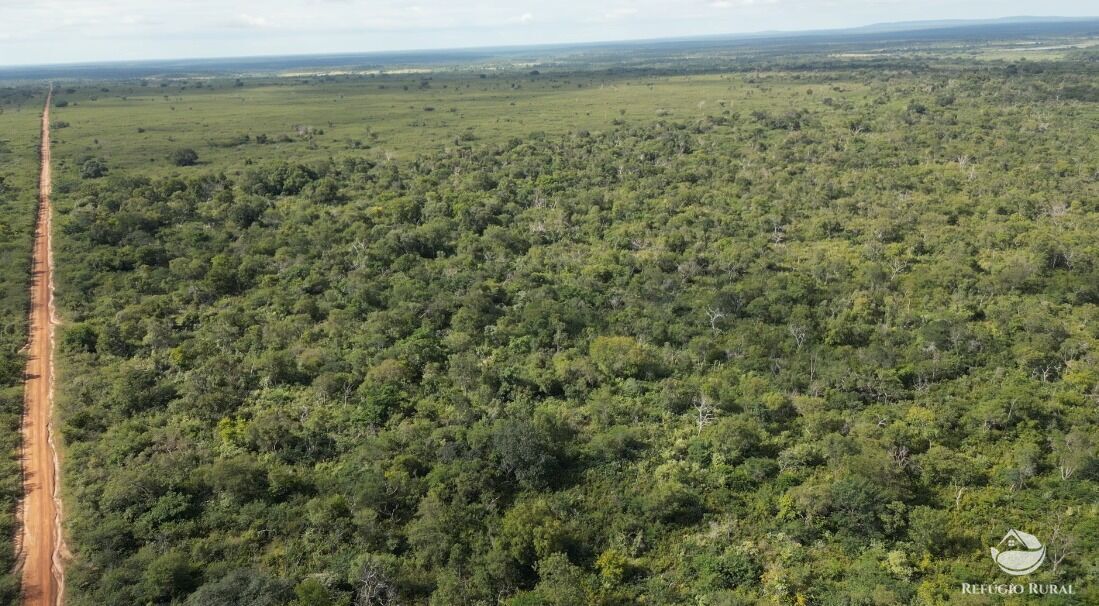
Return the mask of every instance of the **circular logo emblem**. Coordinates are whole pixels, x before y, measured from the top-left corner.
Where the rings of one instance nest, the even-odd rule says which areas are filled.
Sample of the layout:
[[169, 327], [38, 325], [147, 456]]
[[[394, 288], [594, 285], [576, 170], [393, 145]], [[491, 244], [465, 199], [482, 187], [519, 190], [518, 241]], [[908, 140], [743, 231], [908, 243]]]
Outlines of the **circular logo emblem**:
[[[1045, 546], [1033, 535], [1012, 528], [1003, 538], [998, 546], [991, 548], [991, 555], [996, 564], [1007, 574], [1017, 576], [1029, 574], [1038, 569], [1043, 562], [1046, 554]], [[998, 547], [1007, 549], [1002, 551]]]

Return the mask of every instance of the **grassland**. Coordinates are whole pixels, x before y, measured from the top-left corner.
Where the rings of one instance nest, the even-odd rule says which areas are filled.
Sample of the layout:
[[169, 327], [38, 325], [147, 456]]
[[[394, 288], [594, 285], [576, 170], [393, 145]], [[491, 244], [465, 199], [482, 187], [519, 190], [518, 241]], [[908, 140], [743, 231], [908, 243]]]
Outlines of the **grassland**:
[[[727, 74], [652, 77], [578, 73], [565, 75], [493, 74], [481, 77], [444, 73], [409, 76], [298, 78], [246, 80], [239, 87], [231, 80], [153, 82], [144, 87], [133, 83], [73, 87], [58, 96], [69, 105], [59, 112], [70, 125], [56, 134], [60, 181], [76, 179], [81, 158], [102, 157], [112, 169], [149, 174], [167, 174], [179, 171], [167, 160], [171, 151], [183, 147], [196, 149], [203, 165], [232, 173], [253, 162], [288, 160], [321, 160], [352, 151], [402, 159], [476, 141], [494, 143], [537, 132], [554, 134], [610, 128], [615, 120], [651, 122], [661, 119], [690, 120], [727, 111], [744, 112], [765, 108], [780, 113], [803, 103], [808, 95], [854, 99], [865, 94], [866, 85], [853, 78], [829, 78], [824, 86], [824, 77]], [[256, 143], [256, 135], [266, 135], [269, 143]]]
[[1094, 34], [1053, 30], [1022, 38], [1014, 28], [999, 36], [975, 30], [956, 35], [886, 39], [702, 42], [681, 47], [671, 43], [552, 51], [471, 63], [389, 65], [377, 68], [320, 68], [268, 69], [264, 75], [236, 78], [210, 73], [188, 77], [69, 81], [58, 95], [69, 126], [55, 134], [60, 158], [59, 181], [72, 183], [84, 158], [99, 157], [114, 169], [157, 175], [176, 173], [167, 156], [179, 147], [197, 150], [202, 165], [233, 173], [254, 162], [329, 159], [348, 151], [368, 150], [379, 157], [410, 159], [420, 154], [479, 141], [491, 143], [539, 132], [551, 135], [584, 130], [606, 130], [617, 120], [646, 123], [763, 110], [781, 112], [806, 105], [807, 94], [855, 105], [884, 90], [882, 75], [904, 76], [912, 66], [934, 64], [944, 78], [981, 66], [999, 70], [1009, 64], [1064, 66], [1064, 58], [1085, 59], [1099, 41]]

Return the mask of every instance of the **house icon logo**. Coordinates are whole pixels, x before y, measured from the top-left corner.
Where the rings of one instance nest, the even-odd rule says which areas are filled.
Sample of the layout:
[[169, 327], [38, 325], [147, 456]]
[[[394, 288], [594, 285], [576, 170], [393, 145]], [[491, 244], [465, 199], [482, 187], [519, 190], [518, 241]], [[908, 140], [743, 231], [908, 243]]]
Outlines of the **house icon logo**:
[[997, 547], [991, 548], [991, 555], [996, 564], [1006, 573], [1013, 576], [1019, 576], [1032, 573], [1040, 567], [1044, 560], [1046, 553], [1046, 548], [1035, 536], [1012, 528], [1003, 538]]

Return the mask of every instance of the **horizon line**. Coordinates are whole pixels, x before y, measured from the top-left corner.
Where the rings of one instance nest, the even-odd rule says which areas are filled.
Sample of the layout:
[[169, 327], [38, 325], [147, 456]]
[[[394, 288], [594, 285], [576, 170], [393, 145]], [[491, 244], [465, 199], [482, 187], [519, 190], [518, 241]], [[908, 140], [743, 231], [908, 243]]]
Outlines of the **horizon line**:
[[[456, 54], [497, 51], [513, 51], [562, 48], [578, 48], [594, 46], [685, 41], [756, 39], [780, 39], [784, 37], [806, 37], [847, 32], [854, 34], [889, 34], [898, 35], [912, 32], [957, 29], [970, 25], [1000, 25], [1036, 23], [1044, 24], [1099, 21], [1098, 14], [1093, 16], [1017, 15], [984, 18], [907, 20], [891, 22], [880, 21], [833, 28], [814, 28], [783, 30], [758, 30], [710, 34], [587, 40], [583, 41], [440, 47], [419, 47], [379, 50], [289, 53], [285, 54], [271, 53], [234, 55], [188, 56], [39, 63], [0, 64], [0, 72], [28, 69], [107, 66], [133, 66], [169, 63], [198, 64], [209, 62], [236, 60], [254, 61], [266, 59], [299, 58], [394, 56], [428, 53], [452, 53]], [[901, 29], [874, 30], [890, 26], [912, 26]]]

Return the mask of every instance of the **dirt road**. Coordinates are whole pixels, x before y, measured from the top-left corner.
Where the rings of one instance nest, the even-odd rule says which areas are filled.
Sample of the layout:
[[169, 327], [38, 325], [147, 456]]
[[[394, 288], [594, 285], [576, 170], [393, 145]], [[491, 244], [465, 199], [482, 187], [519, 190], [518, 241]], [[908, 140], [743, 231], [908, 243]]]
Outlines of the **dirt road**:
[[23, 604], [29, 606], [55, 606], [62, 603], [63, 577], [58, 474], [58, 460], [54, 447], [51, 420], [52, 411], [54, 332], [53, 271], [50, 236], [51, 211], [50, 112], [52, 88], [42, 115], [42, 132], [38, 219], [35, 233], [30, 297], [29, 354], [26, 370], [25, 405], [22, 428], [22, 453], [24, 498], [20, 508], [22, 531], [18, 544], [20, 552]]

